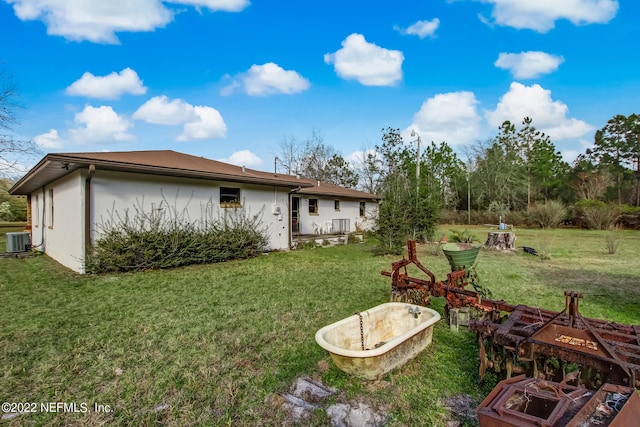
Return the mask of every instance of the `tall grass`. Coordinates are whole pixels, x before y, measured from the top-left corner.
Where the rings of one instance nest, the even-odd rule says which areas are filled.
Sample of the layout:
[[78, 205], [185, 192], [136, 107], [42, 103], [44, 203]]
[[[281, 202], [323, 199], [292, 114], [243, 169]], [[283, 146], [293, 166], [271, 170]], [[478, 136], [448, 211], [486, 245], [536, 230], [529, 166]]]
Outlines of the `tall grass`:
[[[387, 374], [380, 382], [366, 382], [348, 376], [334, 367], [327, 353], [313, 341], [318, 328], [389, 300], [390, 279], [381, 275], [398, 256], [374, 257], [371, 243], [287, 252], [277, 252], [251, 259], [144, 272], [82, 276], [69, 272], [44, 255], [23, 259], [0, 259], [0, 326], [0, 402], [83, 402], [109, 405], [113, 412], [23, 414], [3, 425], [168, 425], [259, 426], [286, 425], [286, 414], [264, 403], [266, 395], [286, 392], [297, 376], [310, 375], [340, 390], [331, 402], [361, 400], [388, 412], [390, 426], [445, 426], [451, 415], [442, 402], [452, 396], [467, 394], [479, 402], [491, 388], [477, 383], [477, 351], [474, 333], [452, 332], [443, 321], [435, 327], [433, 344], [406, 365]], [[621, 231], [625, 238], [614, 256], [605, 256], [601, 231], [547, 230], [552, 258], [544, 263], [523, 252], [508, 254], [481, 252], [476, 267], [483, 284], [492, 290], [494, 298], [557, 310], [564, 308], [563, 290], [571, 289], [586, 295], [579, 308], [584, 315], [626, 323], [640, 324], [639, 256], [640, 233]], [[419, 259], [442, 280], [449, 269], [445, 256], [434, 256], [433, 247], [425, 244], [418, 247]], [[535, 247], [542, 231], [517, 229], [518, 245]], [[329, 425], [325, 414], [318, 410], [308, 424], [322, 426]], [[443, 313], [443, 300], [432, 297], [432, 307]], [[481, 237], [488, 230], [475, 227], [472, 232]]]

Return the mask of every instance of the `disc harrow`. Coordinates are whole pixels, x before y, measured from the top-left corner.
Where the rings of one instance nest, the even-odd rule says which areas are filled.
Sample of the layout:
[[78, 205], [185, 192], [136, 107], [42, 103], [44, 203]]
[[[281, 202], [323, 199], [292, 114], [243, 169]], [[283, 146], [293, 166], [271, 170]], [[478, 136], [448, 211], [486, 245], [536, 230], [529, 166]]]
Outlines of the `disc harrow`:
[[[469, 322], [469, 329], [477, 333], [479, 353], [479, 375], [482, 380], [488, 371], [492, 370], [509, 378], [514, 375], [525, 374], [529, 377], [558, 381], [564, 380], [569, 373], [576, 377], [571, 380], [594, 389], [606, 383], [640, 388], [640, 326], [623, 324], [599, 319], [586, 318], [579, 313], [579, 302], [584, 295], [571, 291], [565, 291], [565, 308], [559, 312], [519, 304], [515, 305], [483, 297], [480, 293], [468, 287], [467, 273], [463, 270], [449, 272], [445, 281], [437, 281], [434, 274], [417, 260], [416, 241], [408, 241], [408, 257], [393, 263], [391, 271], [382, 271], [383, 275], [392, 277], [391, 298], [427, 306], [431, 296], [445, 298], [447, 312], [454, 308], [470, 307], [475, 309], [475, 318]], [[408, 269], [410, 265], [416, 266], [427, 278], [409, 276]]]

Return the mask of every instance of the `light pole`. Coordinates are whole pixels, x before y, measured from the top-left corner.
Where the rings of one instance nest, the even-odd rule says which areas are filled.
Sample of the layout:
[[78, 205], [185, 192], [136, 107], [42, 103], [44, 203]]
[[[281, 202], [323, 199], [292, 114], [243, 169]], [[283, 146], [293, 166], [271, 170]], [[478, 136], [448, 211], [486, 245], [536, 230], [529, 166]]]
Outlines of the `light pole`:
[[[419, 182], [420, 170], [420, 146], [421, 140], [420, 135], [415, 132], [416, 131], [412, 129], [411, 134], [412, 138], [417, 136], [417, 146], [416, 167], [416, 179], [417, 183]], [[417, 184], [417, 189], [419, 185], [420, 184]]]

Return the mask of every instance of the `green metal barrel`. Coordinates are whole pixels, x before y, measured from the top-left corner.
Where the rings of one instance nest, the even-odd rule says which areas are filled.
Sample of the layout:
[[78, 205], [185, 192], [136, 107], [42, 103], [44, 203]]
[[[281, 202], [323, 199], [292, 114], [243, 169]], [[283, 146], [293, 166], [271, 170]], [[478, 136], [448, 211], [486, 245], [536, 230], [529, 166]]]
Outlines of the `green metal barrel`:
[[480, 244], [458, 243], [447, 243], [440, 246], [451, 267], [452, 271], [455, 271], [473, 266], [480, 250], [482, 246]]

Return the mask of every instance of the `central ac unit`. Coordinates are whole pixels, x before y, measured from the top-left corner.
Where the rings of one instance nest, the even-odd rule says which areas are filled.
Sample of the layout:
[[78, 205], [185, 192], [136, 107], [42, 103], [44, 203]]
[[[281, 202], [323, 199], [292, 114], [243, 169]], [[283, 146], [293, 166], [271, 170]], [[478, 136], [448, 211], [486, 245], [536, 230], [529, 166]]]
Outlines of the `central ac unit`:
[[31, 248], [31, 241], [29, 232], [13, 232], [9, 233], [6, 233], [6, 240], [7, 252], [11, 253], [24, 252], [28, 252]]

